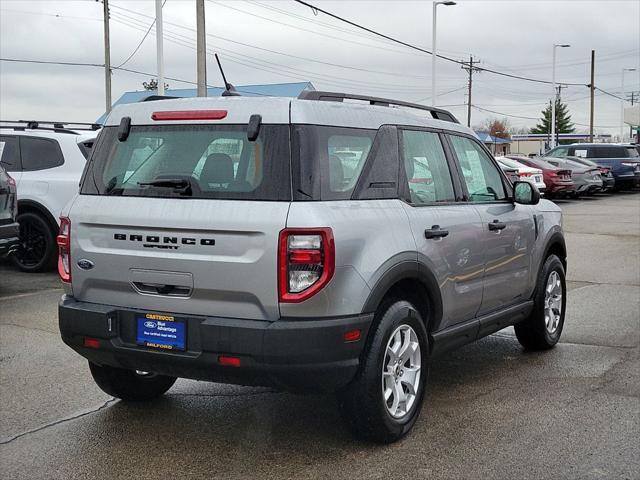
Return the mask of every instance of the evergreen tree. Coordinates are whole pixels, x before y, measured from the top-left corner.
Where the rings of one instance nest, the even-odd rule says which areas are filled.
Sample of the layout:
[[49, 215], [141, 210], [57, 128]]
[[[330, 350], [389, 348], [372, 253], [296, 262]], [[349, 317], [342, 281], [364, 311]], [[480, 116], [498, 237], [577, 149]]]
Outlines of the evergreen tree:
[[[567, 105], [561, 102], [560, 98], [556, 98], [556, 133], [573, 133], [575, 130], [573, 123], [571, 121], [571, 115], [569, 114]], [[535, 127], [531, 129], [530, 133], [535, 134], [551, 134], [551, 100], [548, 105], [542, 112], [542, 117], [539, 123]]]

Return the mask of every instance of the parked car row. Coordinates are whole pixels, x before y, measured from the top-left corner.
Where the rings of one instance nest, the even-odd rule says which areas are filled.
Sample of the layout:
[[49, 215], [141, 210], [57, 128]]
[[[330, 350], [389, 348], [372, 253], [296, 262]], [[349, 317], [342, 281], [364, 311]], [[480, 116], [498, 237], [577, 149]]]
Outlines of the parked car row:
[[[522, 180], [533, 182], [548, 198], [563, 196], [577, 197], [581, 195], [588, 195], [603, 191], [616, 191], [640, 186], [640, 146], [617, 144], [574, 144], [556, 147], [543, 156], [530, 157], [522, 155], [510, 155], [495, 158], [511, 181]], [[542, 178], [530, 169], [536, 169], [541, 172]]]

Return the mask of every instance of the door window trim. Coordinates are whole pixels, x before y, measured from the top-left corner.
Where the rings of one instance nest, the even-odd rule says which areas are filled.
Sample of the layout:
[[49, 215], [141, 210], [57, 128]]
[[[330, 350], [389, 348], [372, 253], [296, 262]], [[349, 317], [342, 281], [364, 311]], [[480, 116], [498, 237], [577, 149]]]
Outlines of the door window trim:
[[[21, 172], [40, 171], [47, 170], [62, 167], [65, 163], [65, 159], [60, 145], [58, 141], [54, 139], [46, 137], [37, 136], [29, 135], [19, 135], [19, 144], [21, 167]], [[32, 139], [43, 140], [49, 143], [53, 144], [58, 156], [60, 163], [57, 164], [34, 169], [30, 168], [29, 169], [25, 168], [22, 155], [23, 143], [26, 139]]]
[[[398, 140], [398, 154], [400, 171], [398, 191], [400, 200], [411, 207], [448, 206], [459, 204], [463, 197], [463, 192], [458, 173], [457, 166], [453, 160], [449, 146], [445, 138], [446, 131], [441, 129], [408, 125], [396, 125]], [[455, 200], [438, 202], [412, 203], [408, 183], [408, 179], [404, 164], [404, 148], [402, 134], [404, 130], [409, 131], [416, 131], [436, 134], [441, 144], [452, 183]]]
[[[450, 150], [451, 155], [455, 162], [459, 180], [463, 190], [463, 199], [460, 203], [467, 204], [478, 205], [501, 204], [513, 204], [513, 190], [507, 179], [506, 175], [500, 167], [494, 157], [485, 145], [474, 136], [461, 132], [457, 132], [447, 131], [444, 136]], [[483, 152], [485, 152], [494, 166], [498, 171], [502, 184], [506, 194], [506, 198], [501, 200], [483, 201], [474, 201], [470, 200], [469, 192], [462, 174], [462, 169], [459, 160], [451, 142], [451, 136], [458, 136], [469, 140], [479, 146]]]
[[[20, 135], [2, 134], [1, 137], [5, 137], [12, 138], [16, 140], [17, 160], [16, 169], [12, 171], [8, 173], [18, 173], [23, 171], [21, 152], [20, 139]], [[6, 165], [4, 168], [5, 168], [6, 171]]]

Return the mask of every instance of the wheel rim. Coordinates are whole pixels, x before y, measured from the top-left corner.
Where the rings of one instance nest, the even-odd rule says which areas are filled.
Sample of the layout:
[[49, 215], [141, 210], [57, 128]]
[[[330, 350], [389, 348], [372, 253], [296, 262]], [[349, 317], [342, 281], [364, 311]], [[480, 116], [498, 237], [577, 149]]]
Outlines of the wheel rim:
[[47, 249], [47, 235], [48, 233], [44, 227], [38, 223], [30, 220], [23, 220], [19, 222], [20, 226], [20, 243], [15, 255], [19, 263], [28, 267], [38, 265], [46, 255]]
[[408, 325], [401, 325], [392, 333], [387, 344], [382, 369], [382, 395], [387, 410], [392, 417], [398, 419], [407, 415], [414, 405], [420, 384], [421, 356], [420, 344], [416, 332]]
[[557, 331], [561, 319], [563, 294], [560, 276], [557, 271], [552, 271], [548, 278], [545, 290], [545, 300], [544, 305], [545, 325], [548, 333], [553, 334]]

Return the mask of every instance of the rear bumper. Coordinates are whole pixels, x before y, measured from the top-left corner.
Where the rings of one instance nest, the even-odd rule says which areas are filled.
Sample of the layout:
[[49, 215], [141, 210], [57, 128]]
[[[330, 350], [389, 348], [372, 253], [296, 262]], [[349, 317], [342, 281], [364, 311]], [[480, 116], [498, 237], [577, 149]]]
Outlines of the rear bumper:
[[[73, 297], [63, 296], [59, 304], [59, 325], [63, 342], [93, 363], [121, 368], [149, 371], [165, 375], [234, 384], [271, 386], [289, 390], [333, 391], [348, 384], [356, 373], [373, 314], [334, 318], [310, 319], [281, 319], [277, 321], [252, 320], [173, 314], [187, 321], [187, 351], [162, 351], [136, 345], [136, 314], [147, 313], [142, 311], [76, 301]], [[242, 364], [238, 367], [219, 365], [219, 355], [239, 357]], [[354, 342], [344, 342], [343, 333], [355, 329], [361, 329], [361, 339]], [[97, 349], [83, 347], [84, 337], [98, 338], [100, 345]]]
[[572, 182], [568, 182], [564, 183], [546, 183], [546, 193], [550, 193], [571, 192], [575, 190], [575, 184]]
[[627, 188], [633, 188], [640, 187], [640, 174], [632, 174], [634, 173], [626, 174], [618, 174], [614, 173], [615, 183], [615, 187], [624, 189]]
[[15, 223], [0, 225], [0, 257], [3, 257], [13, 252], [18, 247], [19, 243], [19, 225], [16, 221]]

